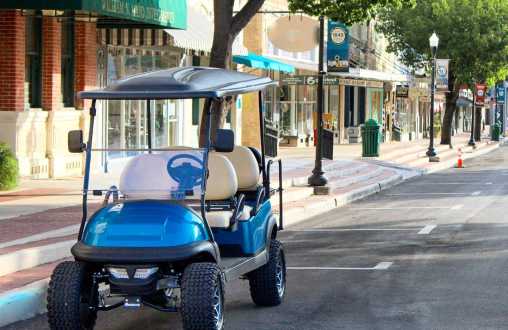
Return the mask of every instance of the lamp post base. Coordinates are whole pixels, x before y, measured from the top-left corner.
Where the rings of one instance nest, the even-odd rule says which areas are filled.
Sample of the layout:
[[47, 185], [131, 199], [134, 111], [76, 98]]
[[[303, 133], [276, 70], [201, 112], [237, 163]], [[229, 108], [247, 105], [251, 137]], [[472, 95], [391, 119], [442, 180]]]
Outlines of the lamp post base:
[[437, 155], [437, 154], [434, 148], [429, 148], [426, 153], [427, 156], [430, 157], [436, 157]]
[[325, 186], [328, 182], [328, 180], [323, 176], [324, 172], [320, 171], [313, 171], [313, 173], [308, 179], [308, 184], [315, 187], [318, 186]]
[[475, 147], [476, 145], [475, 141], [472, 139], [470, 139], [468, 143], [469, 146]]

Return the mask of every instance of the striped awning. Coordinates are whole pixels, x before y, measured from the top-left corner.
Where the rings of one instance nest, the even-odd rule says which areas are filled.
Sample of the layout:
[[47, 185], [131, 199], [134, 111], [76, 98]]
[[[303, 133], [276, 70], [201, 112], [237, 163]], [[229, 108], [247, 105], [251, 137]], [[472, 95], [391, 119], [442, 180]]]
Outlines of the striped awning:
[[[164, 31], [172, 36], [174, 46], [181, 48], [208, 52], [212, 49], [214, 25], [212, 18], [201, 12], [197, 9], [189, 5], [187, 13], [188, 17], [186, 30], [178, 30], [168, 29]], [[242, 39], [241, 34], [234, 40], [232, 54], [245, 54], [248, 52], [242, 44]]]

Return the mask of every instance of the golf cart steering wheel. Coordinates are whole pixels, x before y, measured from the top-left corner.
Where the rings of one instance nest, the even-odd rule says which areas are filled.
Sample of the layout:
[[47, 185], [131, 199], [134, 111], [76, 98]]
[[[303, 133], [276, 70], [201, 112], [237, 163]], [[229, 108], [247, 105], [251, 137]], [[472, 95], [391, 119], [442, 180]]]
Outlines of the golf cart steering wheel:
[[[197, 157], [189, 154], [179, 154], [169, 159], [167, 165], [167, 169], [169, 176], [179, 184], [178, 189], [180, 191], [192, 191], [194, 187], [198, 186], [202, 183], [203, 175], [203, 161]], [[177, 160], [189, 160], [188, 162], [182, 161], [179, 165], [173, 166]], [[197, 162], [200, 167], [193, 166], [191, 162]]]

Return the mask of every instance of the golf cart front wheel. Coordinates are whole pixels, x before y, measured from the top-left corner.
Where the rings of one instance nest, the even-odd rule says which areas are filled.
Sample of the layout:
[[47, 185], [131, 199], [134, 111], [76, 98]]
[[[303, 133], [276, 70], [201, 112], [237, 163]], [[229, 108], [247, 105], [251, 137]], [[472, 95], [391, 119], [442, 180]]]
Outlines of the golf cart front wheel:
[[223, 329], [224, 321], [223, 310], [224, 312], [224, 284], [220, 268], [214, 263], [192, 263], [185, 268], [181, 282], [181, 313], [184, 330], [219, 330]]
[[90, 296], [91, 286], [86, 284], [88, 281], [84, 263], [72, 261], [66, 261], [59, 264], [54, 270], [49, 283], [47, 298], [47, 313], [50, 329], [55, 330], [90, 330], [94, 328], [97, 316], [97, 311], [91, 309]]
[[273, 239], [270, 244], [269, 255], [269, 259], [268, 263], [248, 274], [251, 296], [255, 304], [261, 306], [276, 306], [281, 304], [285, 295], [286, 283], [286, 269], [285, 258], [282, 244], [277, 240]]

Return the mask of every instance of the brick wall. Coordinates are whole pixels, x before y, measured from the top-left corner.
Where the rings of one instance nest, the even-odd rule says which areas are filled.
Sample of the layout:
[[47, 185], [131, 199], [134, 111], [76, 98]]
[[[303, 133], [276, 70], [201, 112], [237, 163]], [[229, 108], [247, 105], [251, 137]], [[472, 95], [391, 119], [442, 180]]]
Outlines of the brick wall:
[[[97, 84], [97, 31], [95, 23], [77, 21], [75, 25], [75, 92], [96, 88]], [[82, 100], [76, 99], [75, 107], [81, 109], [88, 108], [90, 104], [88, 100], [85, 104]]]
[[42, 108], [45, 110], [56, 110], [62, 107], [61, 82], [61, 23], [54, 17], [50, 17], [44, 16], [42, 23]]
[[25, 17], [22, 16], [20, 11], [12, 10], [4, 10], [0, 12], [0, 79], [0, 111], [24, 111], [24, 88], [25, 66]]

